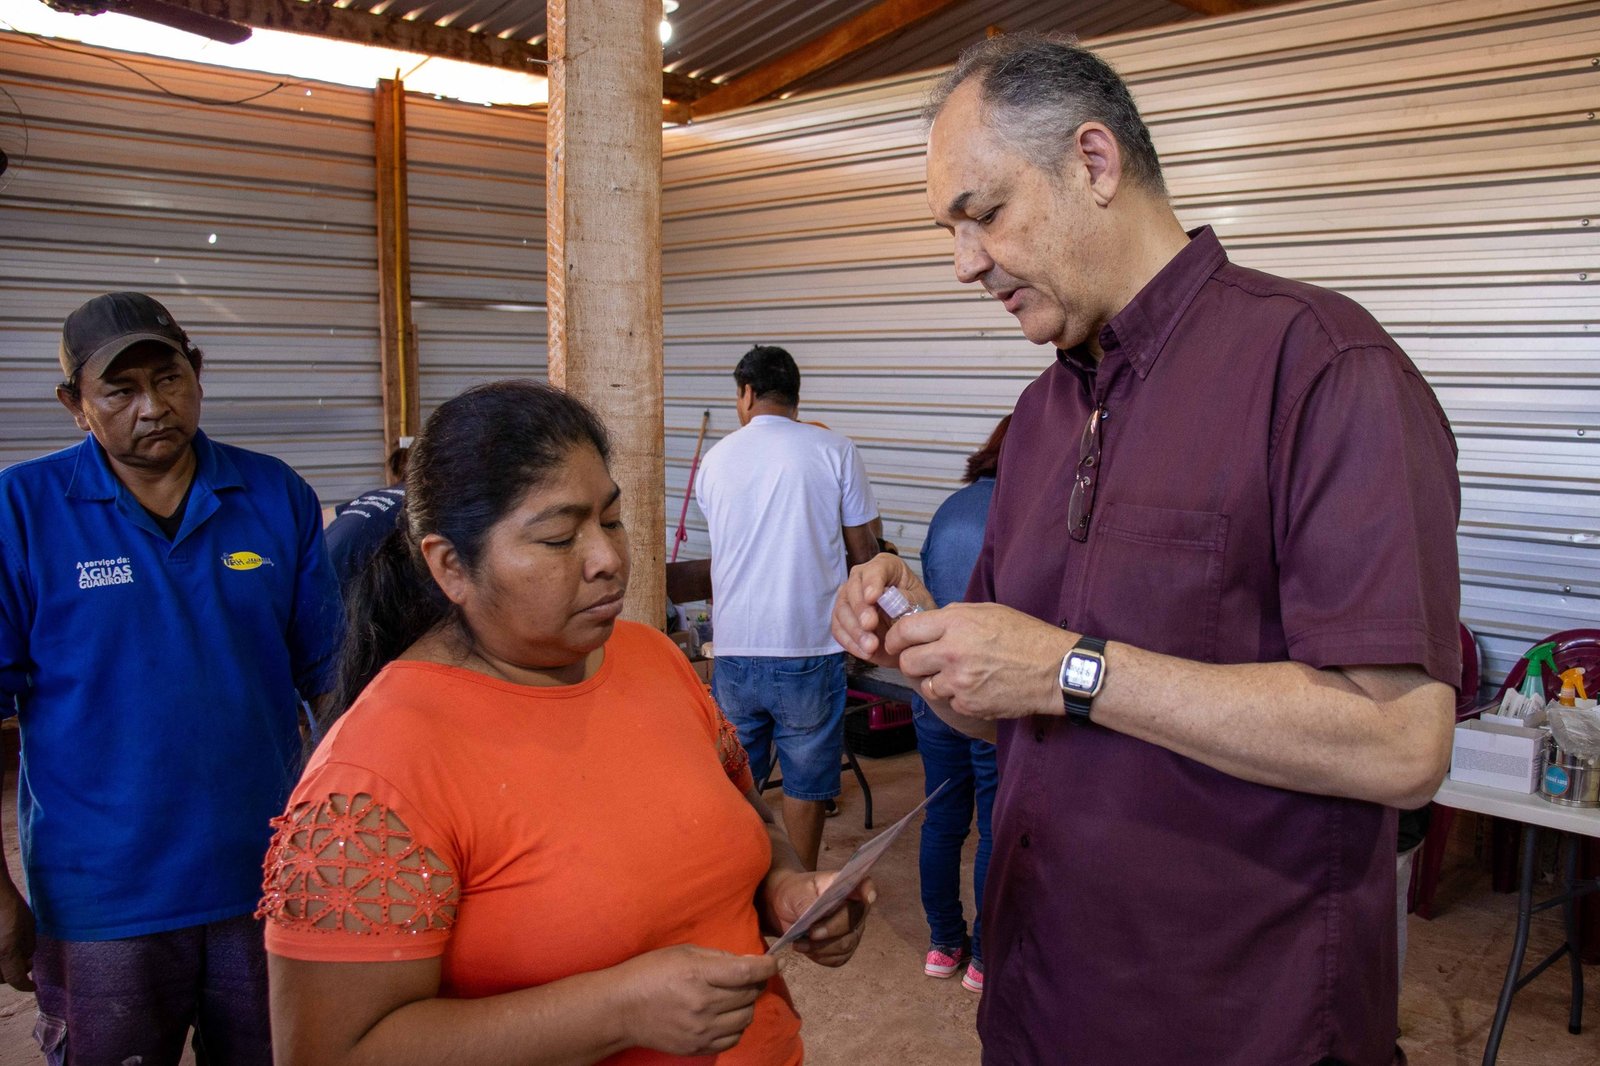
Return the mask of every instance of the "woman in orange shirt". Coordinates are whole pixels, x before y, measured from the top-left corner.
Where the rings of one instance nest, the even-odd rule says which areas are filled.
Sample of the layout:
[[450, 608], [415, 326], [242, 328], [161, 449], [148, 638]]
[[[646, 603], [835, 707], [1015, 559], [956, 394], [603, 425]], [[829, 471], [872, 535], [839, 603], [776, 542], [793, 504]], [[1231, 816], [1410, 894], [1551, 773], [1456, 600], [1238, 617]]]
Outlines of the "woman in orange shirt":
[[[618, 620], [628, 576], [628, 549], [604, 431], [590, 410], [558, 390], [529, 381], [475, 387], [436, 410], [410, 456], [405, 520], [368, 569], [352, 602], [340, 697], [349, 708], [319, 745], [277, 826], [264, 883], [274, 1040], [279, 1064], [429, 1062], [492, 1064], [709, 1062], [725, 1066], [792, 1066], [802, 1061], [798, 1019], [762, 935], [783, 931], [833, 877], [805, 871], [753, 788], [738, 741], [675, 646], [654, 629]], [[853, 954], [873, 891], [867, 884], [799, 945], [817, 963], [840, 966]]]

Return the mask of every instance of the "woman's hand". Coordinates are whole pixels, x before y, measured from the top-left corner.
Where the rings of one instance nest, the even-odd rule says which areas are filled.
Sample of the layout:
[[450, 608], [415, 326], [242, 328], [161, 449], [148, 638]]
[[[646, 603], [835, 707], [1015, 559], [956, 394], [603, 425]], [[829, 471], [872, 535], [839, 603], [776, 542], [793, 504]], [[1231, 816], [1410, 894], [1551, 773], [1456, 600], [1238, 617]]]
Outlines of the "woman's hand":
[[648, 952], [614, 968], [614, 974], [628, 982], [626, 1019], [629, 1043], [678, 1056], [700, 1056], [720, 1053], [736, 1045], [753, 1018], [755, 1001], [778, 971], [777, 959], [765, 956], [742, 956], [690, 945], [684, 945]]
[[[858, 885], [840, 906], [820, 920], [799, 940], [793, 944], [794, 949], [821, 965], [837, 967], [849, 961], [860, 942], [866, 915], [877, 895], [874, 883], [868, 877]], [[815, 901], [834, 879], [838, 871], [814, 872], [774, 871], [765, 881], [761, 910], [767, 924], [782, 934]]]

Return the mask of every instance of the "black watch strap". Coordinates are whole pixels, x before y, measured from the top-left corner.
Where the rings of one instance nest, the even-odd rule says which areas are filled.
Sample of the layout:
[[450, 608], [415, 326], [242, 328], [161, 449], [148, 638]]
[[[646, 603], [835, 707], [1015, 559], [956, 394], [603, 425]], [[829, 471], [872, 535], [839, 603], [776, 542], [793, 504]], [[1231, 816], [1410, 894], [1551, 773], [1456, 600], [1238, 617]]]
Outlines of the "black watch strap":
[[[1093, 697], [1081, 697], [1063, 688], [1062, 692], [1065, 712], [1069, 716], [1087, 721], [1091, 720], [1091, 712]], [[1087, 651], [1101, 657], [1103, 670], [1103, 656], [1107, 640], [1085, 635], [1074, 646], [1074, 651]]]

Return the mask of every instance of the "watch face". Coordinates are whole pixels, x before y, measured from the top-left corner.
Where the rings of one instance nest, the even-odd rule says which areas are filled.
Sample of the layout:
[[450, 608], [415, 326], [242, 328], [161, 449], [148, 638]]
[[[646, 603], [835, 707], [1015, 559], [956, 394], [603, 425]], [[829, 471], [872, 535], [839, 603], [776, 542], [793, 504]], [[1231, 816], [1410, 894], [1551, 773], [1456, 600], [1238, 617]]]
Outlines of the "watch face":
[[1061, 683], [1061, 688], [1084, 693], [1093, 693], [1097, 688], [1103, 669], [1103, 662], [1098, 657], [1073, 653], [1068, 658], [1064, 668]]

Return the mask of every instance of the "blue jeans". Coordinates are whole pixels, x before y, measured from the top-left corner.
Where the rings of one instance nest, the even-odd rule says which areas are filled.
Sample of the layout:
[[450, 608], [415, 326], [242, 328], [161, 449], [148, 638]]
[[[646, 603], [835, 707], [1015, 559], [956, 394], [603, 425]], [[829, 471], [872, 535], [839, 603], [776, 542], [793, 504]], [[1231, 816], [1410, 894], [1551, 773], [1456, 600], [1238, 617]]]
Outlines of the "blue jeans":
[[119, 1066], [131, 1060], [147, 1066], [177, 1066], [191, 1025], [199, 1066], [272, 1066], [262, 923], [247, 915], [198, 926], [110, 941], [61, 941], [39, 934], [33, 962], [39, 1013], [35, 1036], [49, 1066]]
[[919, 858], [922, 903], [930, 930], [930, 944], [947, 949], [964, 945], [967, 930], [960, 893], [961, 853], [971, 825], [975, 808], [979, 835], [973, 878], [974, 903], [979, 916], [974, 921], [971, 934], [971, 958], [981, 963], [981, 912], [985, 880], [992, 847], [991, 816], [998, 778], [995, 745], [973, 739], [948, 726], [920, 698], [913, 701], [913, 719], [925, 774], [925, 797], [947, 779], [945, 790], [927, 806], [921, 832]]
[[750, 759], [752, 775], [760, 787], [772, 771], [772, 749], [775, 744], [786, 797], [806, 801], [822, 801], [838, 796], [843, 744], [843, 724], [846, 701], [846, 678], [843, 652], [837, 654], [807, 657], [769, 657], [717, 656], [712, 681], [714, 699], [736, 730]]

